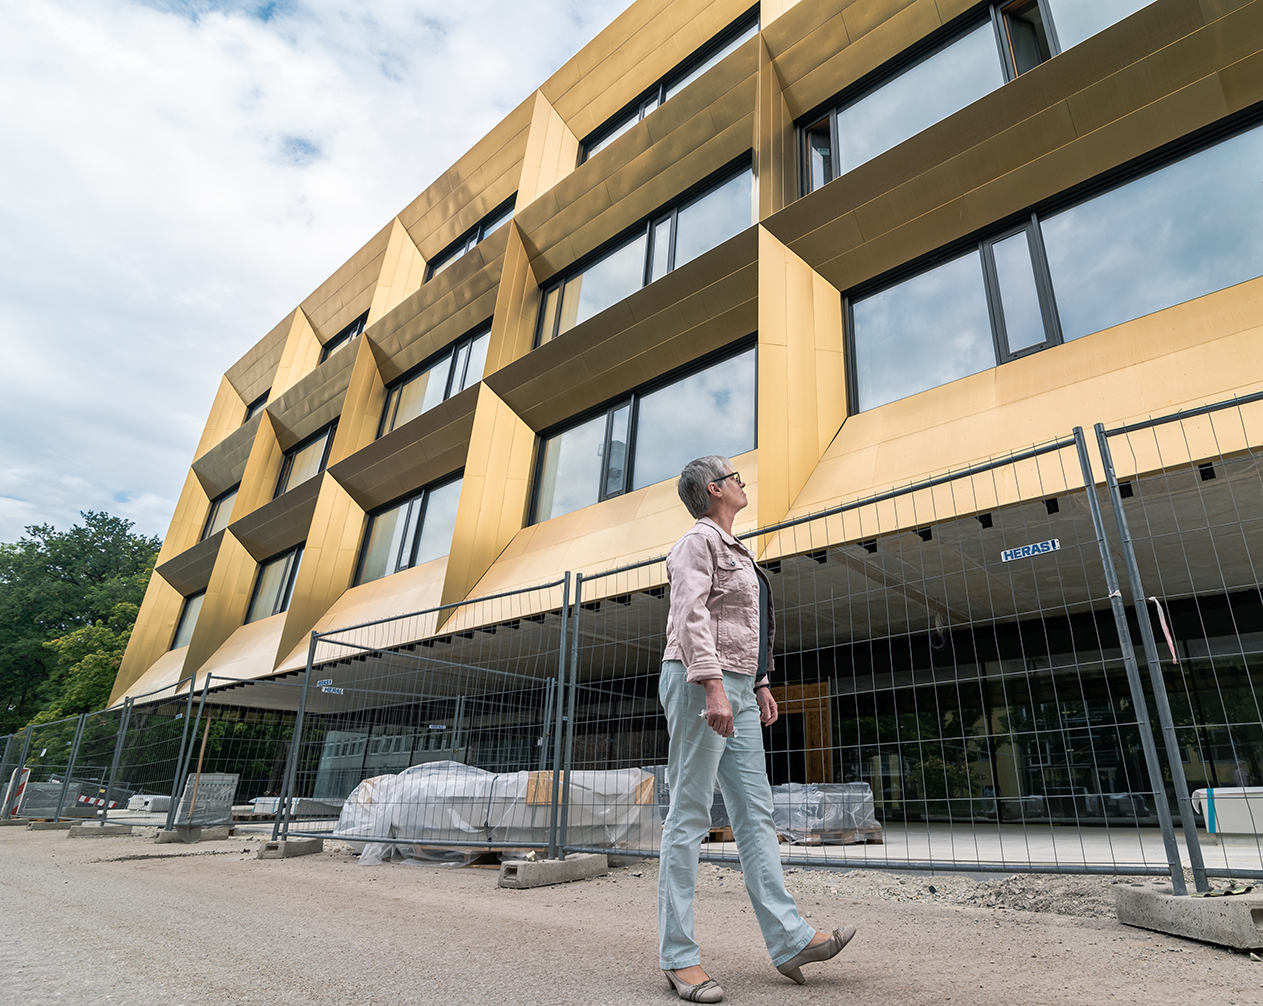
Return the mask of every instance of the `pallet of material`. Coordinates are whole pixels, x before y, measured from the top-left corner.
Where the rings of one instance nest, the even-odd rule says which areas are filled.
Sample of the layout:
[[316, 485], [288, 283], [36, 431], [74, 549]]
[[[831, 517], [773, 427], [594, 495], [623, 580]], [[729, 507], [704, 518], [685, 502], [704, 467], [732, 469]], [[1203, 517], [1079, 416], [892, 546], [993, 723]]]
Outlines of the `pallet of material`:
[[801, 845], [822, 845], [883, 844], [883, 828], [879, 826], [846, 829], [813, 831], [804, 836], [794, 837], [782, 833], [777, 837], [783, 842]]
[[733, 833], [731, 827], [711, 828], [706, 840], [709, 842], [733, 842]]

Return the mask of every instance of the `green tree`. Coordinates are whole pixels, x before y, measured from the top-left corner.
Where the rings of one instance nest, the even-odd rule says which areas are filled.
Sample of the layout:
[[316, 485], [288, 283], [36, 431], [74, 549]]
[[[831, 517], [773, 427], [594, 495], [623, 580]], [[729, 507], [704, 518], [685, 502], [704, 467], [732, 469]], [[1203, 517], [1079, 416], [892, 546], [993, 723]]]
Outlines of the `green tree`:
[[102, 705], [108, 697], [109, 685], [102, 685], [112, 663], [115, 672], [152, 569], [161, 540], [132, 533], [133, 522], [101, 512], [83, 512], [82, 522], [63, 532], [48, 524], [27, 527], [27, 535], [15, 543], [0, 543], [0, 735], [15, 730], [46, 709], [69, 715]]

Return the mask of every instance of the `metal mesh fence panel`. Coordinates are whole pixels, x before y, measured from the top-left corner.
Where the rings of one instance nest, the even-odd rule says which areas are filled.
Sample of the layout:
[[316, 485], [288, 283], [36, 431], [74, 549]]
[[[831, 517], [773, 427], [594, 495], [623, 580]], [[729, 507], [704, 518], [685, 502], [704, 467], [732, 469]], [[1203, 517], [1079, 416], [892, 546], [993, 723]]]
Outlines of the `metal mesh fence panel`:
[[[854, 866], [1161, 874], [1169, 871], [1123, 654], [1131, 652], [1114, 618], [1075, 441], [1068, 439], [745, 536], [773, 584], [776, 627], [774, 689], [781, 717], [763, 736], [776, 822], [789, 862]], [[670, 804], [663, 771], [668, 737], [655, 694], [670, 593], [662, 560], [580, 579], [575, 627], [575, 707], [571, 766], [574, 771], [635, 770], [655, 780], [653, 803], [659, 822]], [[645, 826], [620, 843], [588, 843], [568, 834], [567, 847], [654, 854], [657, 832]], [[735, 855], [721, 794], [717, 792], [708, 855], [716, 859]], [[581, 814], [583, 796], [572, 791], [567, 814]]]
[[552, 771], [556, 754], [560, 668], [568, 609], [568, 581], [557, 582], [313, 636], [299, 739], [293, 755], [284, 833], [321, 834], [423, 854], [424, 848], [488, 849], [548, 847], [559, 792]]
[[1172, 726], [1163, 785], [1171, 802], [1188, 804], [1209, 839], [1203, 853], [1211, 875], [1263, 876], [1263, 632], [1263, 447], [1263, 395], [1255, 395], [1165, 417], [1096, 432], [1109, 477], [1109, 491], [1127, 570], [1122, 580], [1131, 604], [1130, 612], [1154, 686], [1169, 697]]

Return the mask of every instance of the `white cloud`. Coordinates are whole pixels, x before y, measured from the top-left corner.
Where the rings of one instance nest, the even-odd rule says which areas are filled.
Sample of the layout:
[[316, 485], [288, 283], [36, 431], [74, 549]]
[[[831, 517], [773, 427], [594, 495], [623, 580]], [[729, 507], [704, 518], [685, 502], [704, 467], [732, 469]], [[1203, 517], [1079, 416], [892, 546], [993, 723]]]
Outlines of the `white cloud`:
[[136, 520], [140, 532], [163, 535], [222, 371], [626, 5], [624, 0], [469, 0], [462, 4], [381, 0], [375, 4], [281, 3], [33, 0], [7, 9], [0, 44], [0, 134], [6, 138], [0, 158], [0, 334], [0, 540], [15, 540], [29, 522], [68, 526], [82, 509], [104, 509]]

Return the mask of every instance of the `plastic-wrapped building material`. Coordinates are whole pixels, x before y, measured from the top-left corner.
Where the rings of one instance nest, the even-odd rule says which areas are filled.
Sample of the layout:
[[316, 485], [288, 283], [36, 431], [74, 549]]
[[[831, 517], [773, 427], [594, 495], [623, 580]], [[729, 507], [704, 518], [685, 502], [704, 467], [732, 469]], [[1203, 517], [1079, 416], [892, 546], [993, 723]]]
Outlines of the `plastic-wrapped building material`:
[[[552, 772], [492, 773], [451, 761], [420, 764], [393, 776], [382, 776], [364, 780], [347, 796], [334, 835], [345, 840], [395, 844], [406, 856], [408, 844], [483, 843], [490, 845], [542, 845], [548, 842], [552, 799]], [[567, 844], [594, 847], [639, 847], [653, 844], [659, 827], [654, 796], [655, 774], [639, 769], [571, 773]], [[373, 860], [389, 859], [396, 849], [373, 849]]]
[[787, 836], [791, 842], [821, 842], [829, 844], [842, 844], [867, 841], [880, 837], [881, 829], [875, 817], [872, 790], [867, 783], [790, 783], [772, 787], [774, 823], [778, 832]]
[[[599, 771], [575, 771], [571, 773], [566, 844], [584, 847], [645, 847], [644, 842], [652, 846], [657, 827], [654, 796], [655, 774], [637, 768]], [[552, 774], [548, 772], [523, 772], [498, 774], [487, 816], [488, 831], [493, 842], [535, 844], [547, 843], [552, 800]]]

